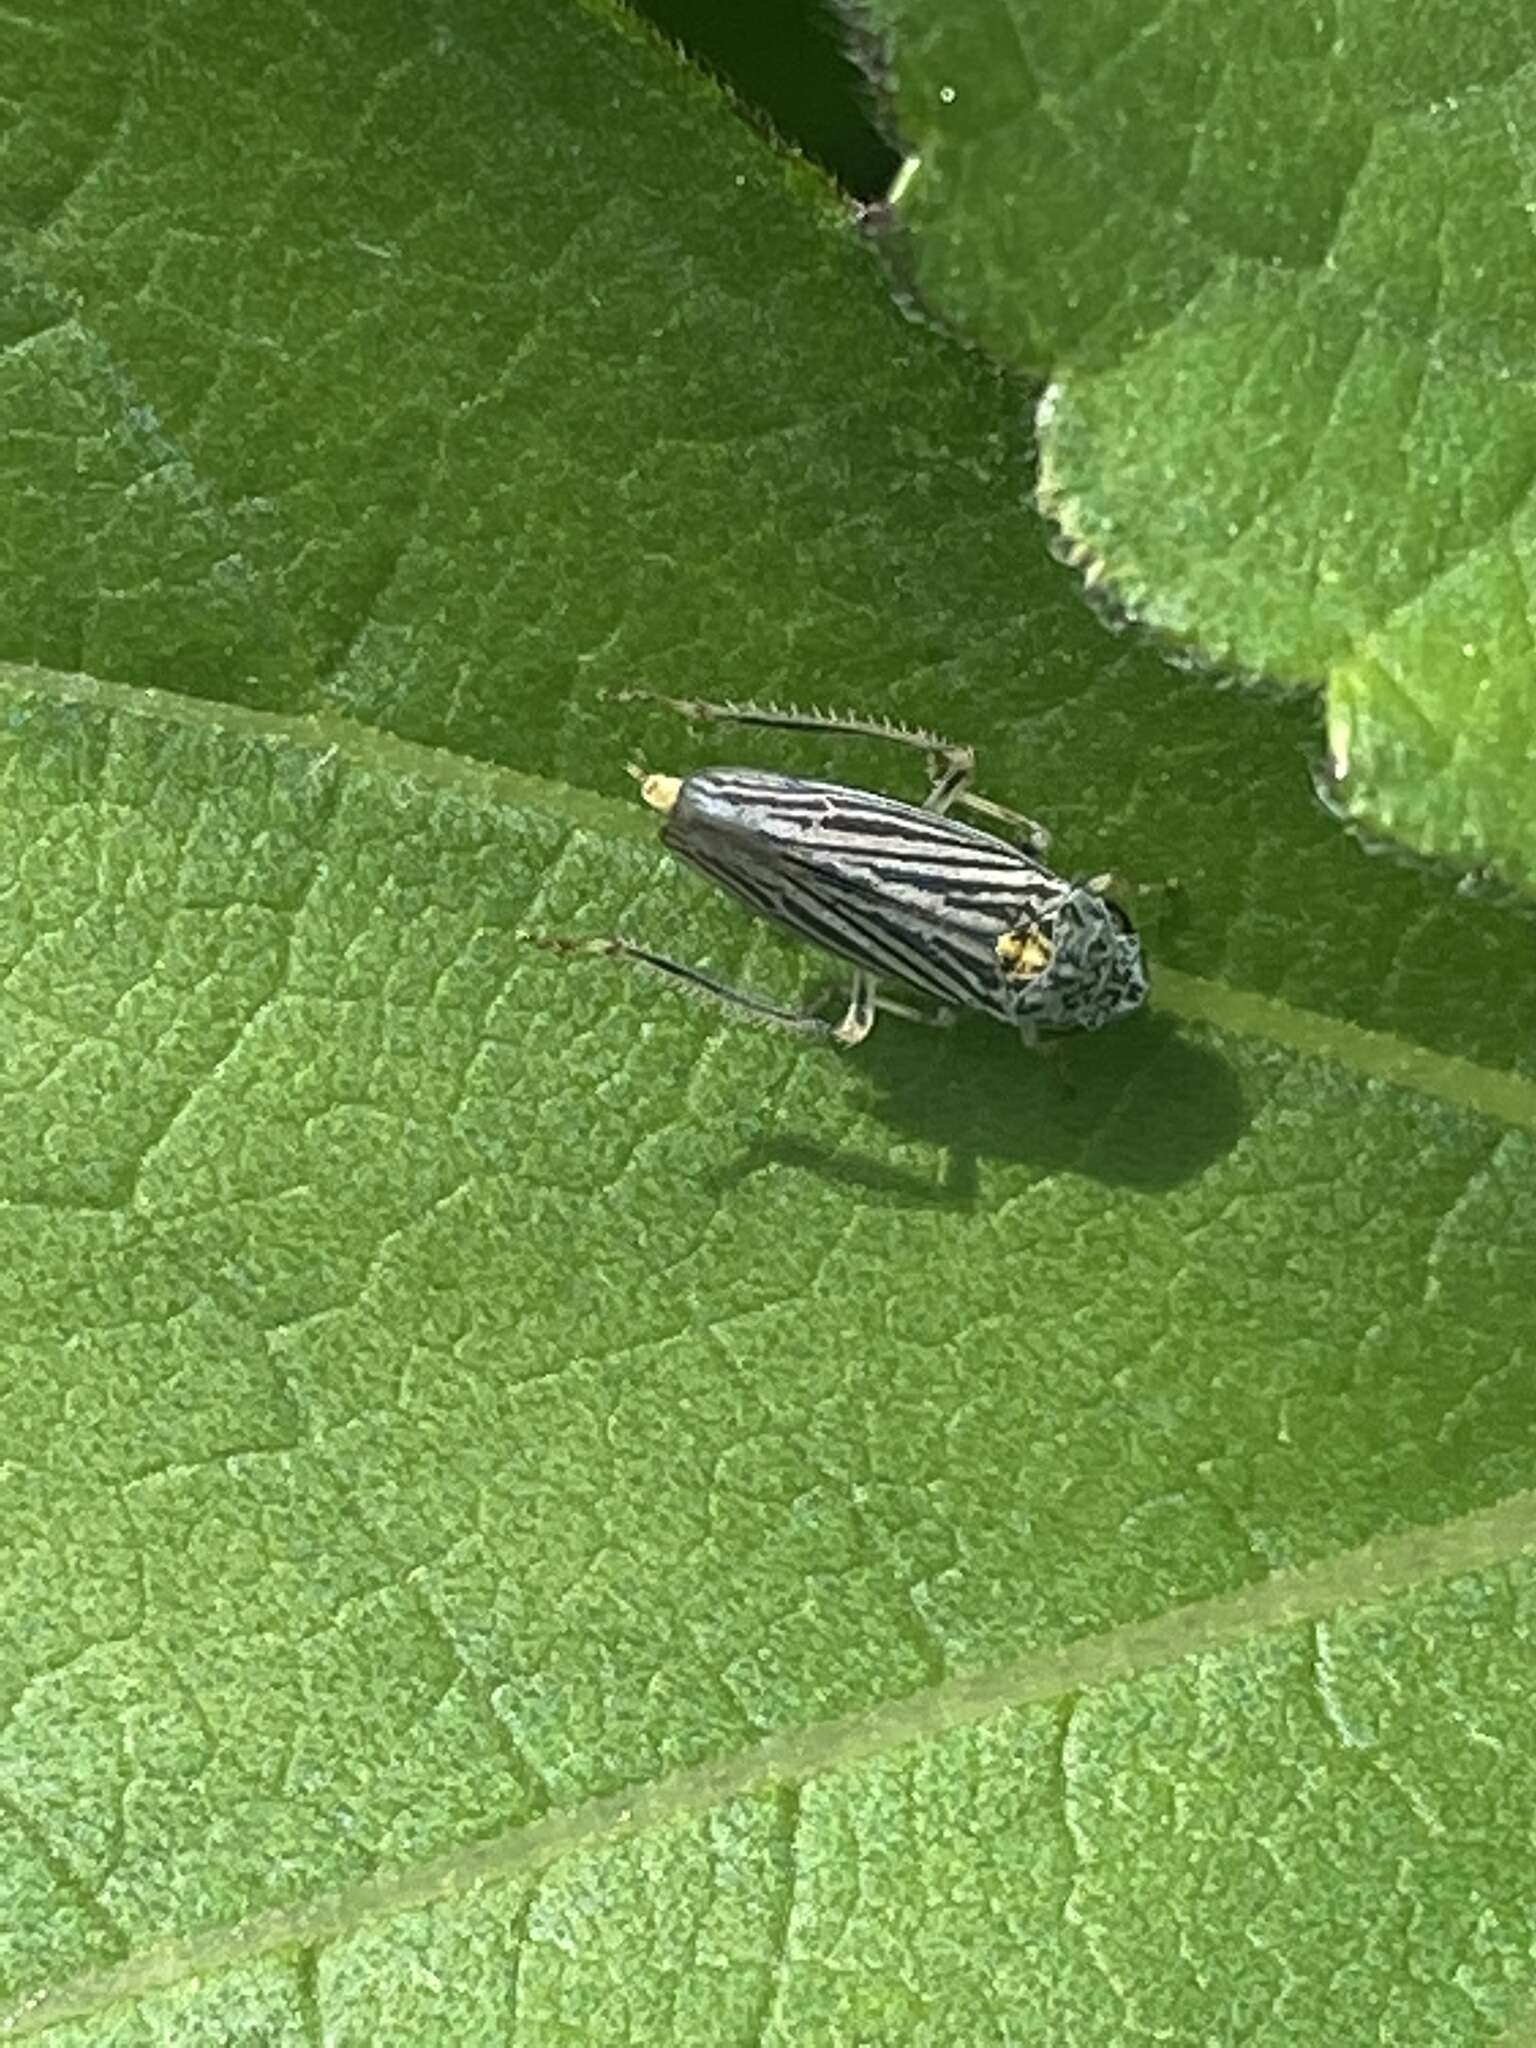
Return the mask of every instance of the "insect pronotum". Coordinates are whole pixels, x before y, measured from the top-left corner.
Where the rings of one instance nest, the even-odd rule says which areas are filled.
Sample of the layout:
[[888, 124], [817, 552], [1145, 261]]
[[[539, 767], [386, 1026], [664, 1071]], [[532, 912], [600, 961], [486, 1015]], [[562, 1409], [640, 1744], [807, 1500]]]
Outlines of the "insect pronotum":
[[[708, 768], [680, 778], [633, 769], [645, 801], [664, 814], [662, 842], [757, 913], [797, 933], [854, 969], [845, 1009], [836, 1022], [813, 1006], [792, 1009], [622, 938], [523, 934], [550, 951], [609, 955], [645, 966], [768, 1025], [849, 1047], [864, 1040], [880, 1011], [944, 1025], [964, 1008], [1013, 1024], [1032, 1045], [1041, 1031], [1095, 1030], [1142, 1005], [1148, 990], [1140, 942], [1128, 915], [1105, 895], [1112, 876], [1069, 882], [1044, 864], [1049, 837], [1040, 825], [971, 791], [974, 751], [936, 736], [865, 718], [661, 697], [625, 690], [615, 700], [659, 702], [693, 721], [861, 736], [899, 744], [927, 755], [932, 783], [921, 807], [855, 787], [746, 768]], [[1016, 841], [977, 829], [948, 815], [957, 805], [1018, 833]], [[880, 992], [890, 980], [935, 999], [928, 1011]]]

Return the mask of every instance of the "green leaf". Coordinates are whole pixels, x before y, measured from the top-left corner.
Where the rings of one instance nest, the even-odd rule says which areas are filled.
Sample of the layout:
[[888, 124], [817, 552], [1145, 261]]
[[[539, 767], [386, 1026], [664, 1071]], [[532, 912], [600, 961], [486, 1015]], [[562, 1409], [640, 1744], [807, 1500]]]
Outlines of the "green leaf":
[[[10, 1108], [0, 1163], [0, 2009], [11, 2032], [68, 2040], [1001, 2040], [1046, 2012], [1066, 2038], [1284, 2036], [1484, 2038], [1532, 1996], [1524, 1810], [1536, 1105], [1527, 927], [1344, 844], [1309, 799], [1296, 712], [1208, 694], [1086, 617], [1030, 512], [1020, 390], [890, 307], [864, 246], [811, 173], [776, 159], [701, 83], [619, 21], [562, 8], [273, 9], [234, 28], [210, 0], [88, 55], [8, 21], [32, 211], [15, 226], [0, 409], [12, 586], [0, 683], [0, 1043]], [[846, 1062], [740, 1027], [613, 968], [533, 951], [518, 929], [628, 930], [728, 975], [789, 992], [815, 968], [665, 860], [628, 788], [627, 757], [687, 767], [709, 743], [595, 692], [634, 679], [720, 694], [837, 697], [976, 738], [988, 788], [1051, 819], [1065, 865], [1181, 876], [1184, 908], [1155, 929], [1156, 1010], [1044, 1062], [980, 1021], [941, 1041], [891, 1022]], [[758, 755], [908, 787], [904, 764], [786, 744]]]
[[1527, 146], [1536, 64], [1536, 16], [1503, 0], [1402, 9], [1382, 0], [1333, 15], [1258, 4], [1150, 8], [1138, 0], [937, 9], [920, 0], [873, 0], [892, 38], [899, 124], [920, 164], [900, 201], [920, 290], [961, 327], [1053, 380], [1042, 419], [1043, 499], [1076, 555], [1139, 619], [1221, 661], [1293, 681], [1326, 683], [1331, 771], [1353, 816], [1423, 849], [1530, 881], [1536, 870], [1531, 663], [1536, 397], [1529, 355], [1535, 169]]

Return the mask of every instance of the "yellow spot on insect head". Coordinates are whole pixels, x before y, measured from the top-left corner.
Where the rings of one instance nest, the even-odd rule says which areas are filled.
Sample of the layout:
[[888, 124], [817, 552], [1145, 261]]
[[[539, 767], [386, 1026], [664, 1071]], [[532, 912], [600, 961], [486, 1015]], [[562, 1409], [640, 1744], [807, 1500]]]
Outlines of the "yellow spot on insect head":
[[995, 952], [1010, 979], [1025, 980], [1034, 978], [1050, 964], [1053, 950], [1050, 943], [1035, 925], [1005, 931], [996, 941]]
[[646, 803], [661, 812], [670, 812], [675, 806], [682, 784], [682, 778], [651, 772], [643, 777], [640, 787], [641, 796]]

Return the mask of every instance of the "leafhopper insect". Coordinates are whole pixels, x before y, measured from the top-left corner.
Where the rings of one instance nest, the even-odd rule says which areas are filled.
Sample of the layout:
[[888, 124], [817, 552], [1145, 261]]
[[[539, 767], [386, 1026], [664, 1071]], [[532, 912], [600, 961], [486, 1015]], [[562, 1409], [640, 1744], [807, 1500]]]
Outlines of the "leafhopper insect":
[[[961, 1010], [979, 1011], [1014, 1027], [1032, 1045], [1042, 1032], [1094, 1031], [1143, 1005], [1148, 987], [1140, 941], [1128, 914], [1107, 896], [1111, 875], [1070, 882], [1045, 864], [1048, 836], [1040, 825], [971, 791], [975, 751], [935, 735], [863, 717], [668, 698], [627, 690], [616, 698], [662, 703], [692, 721], [871, 738], [917, 750], [927, 757], [932, 784], [921, 806], [855, 787], [747, 768], [709, 768], [681, 777], [633, 770], [645, 801], [663, 814], [662, 843], [761, 916], [794, 932], [854, 970], [842, 1015], [835, 1020], [815, 1006], [793, 1009], [618, 936], [584, 938], [527, 932], [532, 942], [563, 954], [605, 954], [646, 967], [765, 1024], [847, 1047], [862, 1042], [881, 1011], [945, 1025]], [[1014, 839], [979, 829], [950, 815], [958, 807], [1013, 831]], [[926, 1010], [884, 991], [893, 982], [934, 999]]]

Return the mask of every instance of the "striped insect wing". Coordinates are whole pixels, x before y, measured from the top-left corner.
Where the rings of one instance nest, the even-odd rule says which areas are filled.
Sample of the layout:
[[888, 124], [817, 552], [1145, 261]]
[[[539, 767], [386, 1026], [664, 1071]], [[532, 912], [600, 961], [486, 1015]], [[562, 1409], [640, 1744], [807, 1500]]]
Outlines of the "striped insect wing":
[[758, 912], [862, 970], [923, 990], [947, 1005], [979, 1009], [1013, 1020], [1019, 1013], [1017, 991], [1010, 987], [997, 955], [998, 935], [1032, 914], [1049, 915], [1071, 888], [1021, 849], [956, 821], [872, 792], [747, 769], [713, 769], [686, 777], [663, 830], [664, 844]]

